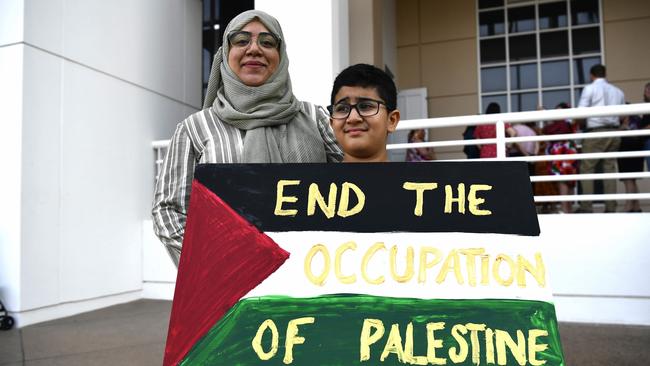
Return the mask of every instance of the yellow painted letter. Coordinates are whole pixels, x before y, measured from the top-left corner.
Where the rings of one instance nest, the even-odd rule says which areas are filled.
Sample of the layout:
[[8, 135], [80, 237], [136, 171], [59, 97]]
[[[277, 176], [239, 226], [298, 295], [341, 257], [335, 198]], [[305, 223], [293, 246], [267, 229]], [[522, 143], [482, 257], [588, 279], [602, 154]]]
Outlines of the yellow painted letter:
[[[442, 254], [440, 250], [433, 247], [426, 247], [421, 247], [420, 252], [419, 268], [418, 283], [425, 283], [427, 275], [426, 272], [428, 269], [432, 268], [441, 261]], [[428, 254], [434, 255], [434, 259], [430, 261], [427, 261]]]
[[298, 198], [294, 196], [284, 196], [284, 187], [291, 185], [299, 185], [301, 180], [281, 180], [277, 182], [276, 203], [274, 214], [277, 216], [295, 216], [299, 212], [295, 209], [283, 209], [281, 205], [285, 202], [289, 203], [293, 203], [297, 202]]
[[283, 359], [283, 364], [291, 364], [293, 361], [293, 346], [298, 344], [302, 344], [305, 342], [305, 338], [298, 335], [298, 326], [306, 324], [314, 324], [315, 318], [313, 317], [305, 317], [301, 318], [295, 319], [289, 321], [287, 328], [286, 338], [285, 343], [285, 355]]
[[467, 342], [462, 335], [467, 334], [467, 328], [461, 324], [457, 324], [452, 327], [451, 331], [453, 338], [457, 341], [459, 348], [458, 353], [455, 346], [449, 348], [449, 355], [452, 362], [456, 363], [460, 363], [465, 361], [467, 357], [468, 353], [468, 346]]
[[526, 351], [525, 353], [526, 343], [523, 332], [521, 330], [517, 330], [517, 342], [515, 343], [508, 332], [496, 329], [497, 365], [506, 365], [507, 360], [506, 353], [506, 345], [507, 345], [518, 364], [522, 366], [526, 364]]
[[535, 255], [536, 266], [535, 267], [529, 262], [521, 255], [518, 255], [517, 282], [519, 287], [525, 288], [526, 286], [525, 272], [531, 273], [537, 282], [539, 287], [545, 287], [545, 267], [542, 258], [541, 253], [537, 252]]
[[446, 327], [444, 322], [437, 322], [435, 323], [427, 323], [426, 327], [427, 331], [427, 361], [433, 365], [442, 365], [446, 364], [446, 358], [436, 358], [436, 348], [443, 348], [443, 343], [441, 339], [435, 339], [434, 331], [438, 330], [442, 330]]
[[413, 247], [409, 246], [408, 245], [407, 250], [405, 268], [405, 272], [401, 276], [397, 274], [397, 246], [395, 245], [391, 247], [390, 256], [390, 269], [392, 278], [399, 283], [403, 283], [407, 282], [412, 279], [414, 274], [413, 263], [414, 252]]
[[336, 276], [341, 283], [346, 284], [351, 284], [356, 282], [356, 275], [353, 274], [348, 276], [344, 276], [342, 272], [341, 265], [341, 258], [343, 253], [348, 250], [356, 250], [357, 246], [353, 240], [342, 245], [336, 250], [334, 268], [335, 266], [335, 272]]
[[383, 362], [387, 358], [390, 353], [394, 353], [397, 357], [399, 362], [402, 363], [404, 362], [404, 351], [402, 345], [402, 341], [400, 333], [398, 324], [392, 324], [391, 329], [386, 344], [382, 353], [380, 357], [380, 361]]
[[463, 285], [464, 281], [461, 272], [460, 266], [460, 262], [457, 249], [451, 250], [443, 264], [439, 273], [435, 280], [439, 284], [445, 281], [447, 275], [450, 270], [453, 269], [458, 285]]
[[[330, 269], [330, 262], [331, 262], [329, 253], [325, 245], [321, 244], [318, 244], [313, 246], [307, 254], [304, 264], [304, 271], [309, 281], [318, 286], [322, 286], [324, 283], [329, 273]], [[322, 272], [319, 276], [315, 276], [312, 271], [312, 262], [314, 257], [319, 251], [322, 255], [324, 260], [324, 267]]]
[[546, 363], [546, 361], [536, 359], [536, 353], [545, 351], [548, 347], [548, 344], [536, 344], [536, 339], [539, 337], [543, 337], [548, 336], [548, 332], [546, 330], [530, 329], [528, 335], [528, 362], [533, 366], [537, 366], [542, 365]]
[[[370, 359], [370, 345], [374, 344], [382, 337], [385, 331], [382, 321], [377, 319], [364, 319], [364, 321], [360, 338], [360, 361], [365, 361]], [[374, 333], [372, 333], [372, 328], [376, 329]]]
[[414, 356], [413, 323], [409, 322], [406, 329], [406, 336], [404, 350], [404, 362], [409, 364], [416, 365], [427, 365], [428, 363], [426, 356]]
[[309, 188], [308, 198], [307, 215], [311, 216], [315, 214], [315, 207], [317, 202], [321, 210], [325, 215], [329, 219], [333, 218], [335, 214], [335, 210], [337, 193], [337, 186], [333, 183], [330, 184], [329, 196], [327, 204], [326, 204], [317, 184], [316, 183], [312, 183]]
[[[260, 359], [264, 361], [271, 359], [277, 353], [278, 349], [279, 337], [277, 328], [275, 324], [271, 319], [267, 319], [260, 325], [257, 331], [255, 336], [252, 341], [252, 346], [255, 352]], [[269, 352], [264, 351], [261, 344], [263, 335], [267, 328], [271, 330], [272, 336], [271, 344], [271, 348]]]
[[491, 190], [493, 186], [487, 185], [476, 184], [478, 185], [470, 185], [470, 191], [468, 197], [469, 212], [477, 216], [491, 215], [493, 213], [489, 210], [483, 210], [478, 207], [481, 204], [485, 202], [485, 199], [476, 197], [477, 191]]
[[480, 360], [480, 345], [478, 337], [478, 331], [485, 331], [486, 327], [486, 324], [481, 324], [467, 323], [466, 326], [470, 333], [470, 337], [472, 349], [472, 363], [479, 366]]
[[465, 185], [461, 182], [458, 186], [458, 197], [454, 198], [453, 193], [453, 189], [451, 185], [446, 185], [445, 188], [446, 196], [444, 213], [452, 213], [452, 205], [455, 201], [458, 205], [458, 212], [464, 215], [465, 211]]
[[464, 249], [460, 250], [460, 253], [466, 256], [466, 262], [467, 270], [468, 282], [470, 286], [475, 287], [476, 285], [476, 274], [475, 257], [478, 256], [483, 255], [486, 249], [480, 248], [471, 248], [469, 249]]
[[[499, 254], [496, 258], [493, 267], [493, 276], [498, 283], [503, 286], [509, 286], [513, 283], [516, 269], [514, 262], [510, 257], [504, 254]], [[500, 271], [500, 265], [504, 262], [508, 263], [510, 274], [508, 278], [504, 280], [501, 276]]]
[[384, 276], [380, 276], [375, 279], [369, 279], [367, 272], [367, 268], [370, 261], [374, 254], [381, 249], [386, 250], [384, 243], [378, 242], [368, 249], [364, 255], [362, 260], [361, 269], [361, 273], [363, 278], [368, 284], [372, 284], [377, 285], [382, 284], [385, 280]]
[[[348, 217], [356, 214], [360, 212], [363, 208], [365, 204], [365, 195], [358, 186], [352, 183], [344, 182], [342, 186], [341, 196], [338, 210], [337, 215], [341, 217]], [[348, 209], [349, 204], [350, 188], [354, 191], [358, 201], [355, 207]]]
[[433, 190], [437, 188], [437, 183], [424, 183], [406, 182], [402, 185], [405, 190], [416, 190], [416, 204], [414, 210], [414, 215], [418, 216], [422, 216], [423, 212], [423, 195], [425, 190]]

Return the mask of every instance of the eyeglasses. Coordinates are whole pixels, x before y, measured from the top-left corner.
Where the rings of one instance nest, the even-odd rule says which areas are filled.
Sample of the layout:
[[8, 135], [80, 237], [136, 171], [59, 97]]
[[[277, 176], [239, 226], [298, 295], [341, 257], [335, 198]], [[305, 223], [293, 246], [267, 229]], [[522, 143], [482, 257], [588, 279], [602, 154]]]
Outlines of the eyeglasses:
[[370, 99], [364, 99], [355, 104], [351, 104], [343, 102], [332, 105], [327, 107], [328, 110], [332, 118], [337, 119], [347, 119], [353, 109], [355, 109], [360, 116], [365, 117], [369, 117], [378, 114], [381, 105], [387, 105], [384, 102]]
[[[228, 36], [228, 40], [231, 46], [231, 47], [242, 48], [248, 47], [251, 43], [253, 38], [253, 33], [246, 31], [233, 31]], [[260, 32], [257, 36], [257, 43], [261, 48], [270, 49], [279, 49], [280, 45], [280, 41], [279, 37], [272, 33], [264, 32]]]

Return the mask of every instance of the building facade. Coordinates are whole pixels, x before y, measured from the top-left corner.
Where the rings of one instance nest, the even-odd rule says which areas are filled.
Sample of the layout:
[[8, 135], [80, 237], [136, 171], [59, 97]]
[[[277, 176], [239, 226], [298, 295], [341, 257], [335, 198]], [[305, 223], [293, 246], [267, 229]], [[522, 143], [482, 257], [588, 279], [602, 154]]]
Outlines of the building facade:
[[[427, 87], [429, 117], [435, 117], [480, 114], [490, 100], [500, 102], [503, 111], [533, 110], [539, 105], [552, 109], [560, 101], [576, 106], [581, 87], [589, 83], [588, 72], [590, 66], [600, 60], [607, 67], [608, 80], [623, 90], [629, 102], [642, 102], [643, 85], [650, 81], [650, 69], [646, 61], [650, 55], [650, 47], [642, 36], [650, 27], [650, 2], [641, 0], [477, 0], [440, 1], [427, 0], [400, 0], [396, 2], [397, 48], [397, 80], [399, 89]], [[458, 139], [463, 134], [460, 129], [437, 130], [432, 140]], [[438, 158], [458, 158], [464, 156], [460, 148], [447, 148], [438, 150]]]

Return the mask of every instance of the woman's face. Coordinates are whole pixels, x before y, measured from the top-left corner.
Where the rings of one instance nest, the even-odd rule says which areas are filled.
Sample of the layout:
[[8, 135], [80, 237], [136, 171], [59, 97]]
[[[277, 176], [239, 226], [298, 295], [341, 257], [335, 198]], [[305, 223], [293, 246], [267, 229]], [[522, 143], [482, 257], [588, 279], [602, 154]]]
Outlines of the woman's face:
[[248, 86], [259, 86], [265, 83], [271, 77], [278, 67], [280, 60], [279, 50], [276, 48], [269, 48], [261, 47], [258, 43], [258, 37], [260, 32], [270, 32], [260, 21], [253, 20], [240, 30], [252, 33], [252, 40], [247, 46], [230, 45], [230, 49], [228, 57], [228, 64], [233, 71], [244, 84]]

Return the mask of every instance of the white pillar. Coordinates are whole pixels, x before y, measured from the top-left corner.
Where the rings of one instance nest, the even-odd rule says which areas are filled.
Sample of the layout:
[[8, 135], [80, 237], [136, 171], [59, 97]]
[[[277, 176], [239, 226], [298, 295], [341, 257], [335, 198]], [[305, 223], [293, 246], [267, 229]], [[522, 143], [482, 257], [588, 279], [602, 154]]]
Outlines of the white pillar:
[[[334, 76], [346, 65], [347, 46], [336, 44], [347, 39], [347, 18], [340, 19], [341, 14], [347, 13], [347, 0], [315, 0], [307, 2], [301, 1], [255, 0], [256, 9], [264, 11], [277, 18], [282, 27], [290, 60], [289, 72], [291, 76], [293, 91], [298, 99], [309, 101], [321, 105], [328, 105]], [[335, 29], [335, 25], [340, 28]]]

